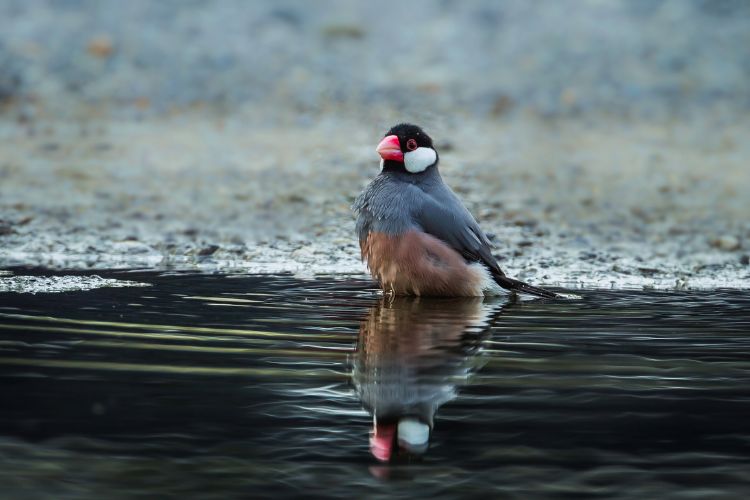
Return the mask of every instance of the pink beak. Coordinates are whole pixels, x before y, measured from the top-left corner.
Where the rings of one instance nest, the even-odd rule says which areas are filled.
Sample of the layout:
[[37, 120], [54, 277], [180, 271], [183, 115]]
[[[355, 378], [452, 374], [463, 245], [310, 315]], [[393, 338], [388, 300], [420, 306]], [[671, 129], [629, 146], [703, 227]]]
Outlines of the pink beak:
[[394, 439], [396, 432], [396, 425], [394, 424], [384, 425], [375, 423], [373, 432], [370, 438], [370, 450], [372, 455], [381, 462], [385, 462], [389, 461], [393, 453]]
[[376, 148], [377, 153], [385, 160], [391, 160], [400, 162], [404, 162], [404, 157], [401, 151], [399, 140], [396, 135], [390, 135], [383, 138]]

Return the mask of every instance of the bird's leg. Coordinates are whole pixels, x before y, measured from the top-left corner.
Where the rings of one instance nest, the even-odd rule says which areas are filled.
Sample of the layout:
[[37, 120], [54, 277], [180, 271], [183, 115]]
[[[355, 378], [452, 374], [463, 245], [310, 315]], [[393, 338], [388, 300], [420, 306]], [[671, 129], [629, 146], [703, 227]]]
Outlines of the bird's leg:
[[389, 304], [392, 303], [395, 298], [396, 295], [394, 287], [392, 282], [391, 282], [386, 285], [388, 288], [383, 290], [385, 295], [388, 299]]

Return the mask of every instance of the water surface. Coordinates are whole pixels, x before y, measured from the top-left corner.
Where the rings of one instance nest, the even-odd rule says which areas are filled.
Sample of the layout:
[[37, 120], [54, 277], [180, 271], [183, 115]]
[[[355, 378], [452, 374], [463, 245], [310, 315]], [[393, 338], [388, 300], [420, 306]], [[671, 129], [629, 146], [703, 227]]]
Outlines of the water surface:
[[[483, 494], [525, 498], [532, 494], [578, 498], [645, 497], [737, 497], [750, 491], [750, 299], [743, 291], [582, 291], [580, 301], [526, 301], [454, 299], [382, 299], [365, 278], [322, 278], [310, 281], [289, 277], [119, 271], [100, 274], [104, 277], [146, 282], [150, 287], [26, 294], [0, 293], [0, 479], [4, 497], [95, 498], [110, 490], [125, 496], [199, 495], [204, 498], [295, 496], [318, 497], [464, 497]], [[411, 438], [427, 429], [429, 448], [399, 441], [399, 421], [412, 421]], [[18, 274], [52, 274], [43, 270], [14, 270]]]

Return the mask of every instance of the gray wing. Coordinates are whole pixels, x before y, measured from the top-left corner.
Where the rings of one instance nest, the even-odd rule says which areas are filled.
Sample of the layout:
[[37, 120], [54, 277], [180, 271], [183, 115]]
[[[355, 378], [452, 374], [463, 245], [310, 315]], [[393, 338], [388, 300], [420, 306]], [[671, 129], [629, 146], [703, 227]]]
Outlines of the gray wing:
[[427, 233], [441, 240], [458, 252], [469, 262], [481, 262], [489, 269], [495, 282], [502, 287], [513, 291], [526, 293], [541, 297], [551, 298], [557, 295], [553, 292], [533, 286], [506, 276], [492, 255], [490, 242], [479, 227], [476, 221], [454, 193], [445, 184], [425, 190], [412, 184], [400, 185], [396, 188], [390, 185], [387, 179], [379, 176], [356, 201], [352, 208], [358, 213], [357, 228], [361, 243], [370, 231], [381, 231], [391, 234], [399, 234], [408, 229], [417, 226]]
[[460, 201], [454, 193], [446, 188], [445, 192], [440, 192], [433, 194], [425, 192], [424, 197], [416, 214], [414, 214], [415, 220], [424, 231], [443, 241], [461, 254], [467, 261], [484, 263], [494, 273], [505, 276], [491, 252], [491, 244], [471, 214]]
[[480, 262], [487, 266], [496, 282], [503, 288], [517, 292], [526, 293], [545, 298], [553, 298], [558, 295], [551, 291], [531, 285], [509, 277], [502, 271], [491, 253], [490, 243], [479, 227], [476, 221], [454, 193], [446, 187], [433, 194], [425, 192], [424, 197], [415, 215], [417, 223], [422, 227], [424, 231], [440, 239], [457, 251], [468, 261], [475, 262]]

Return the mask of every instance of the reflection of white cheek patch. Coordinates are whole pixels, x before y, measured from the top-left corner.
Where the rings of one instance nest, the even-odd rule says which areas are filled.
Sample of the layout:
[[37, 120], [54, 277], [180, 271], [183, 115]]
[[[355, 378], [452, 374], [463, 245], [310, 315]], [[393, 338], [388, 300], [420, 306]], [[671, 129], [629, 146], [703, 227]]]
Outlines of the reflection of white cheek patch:
[[436, 152], [432, 148], [420, 147], [413, 151], [407, 152], [404, 155], [404, 162], [406, 170], [412, 173], [418, 173], [423, 171], [427, 168], [435, 163], [437, 158]]
[[429, 444], [429, 435], [430, 429], [428, 425], [413, 418], [406, 418], [399, 420], [397, 431], [399, 446], [404, 448], [413, 453], [423, 453], [427, 448]]

